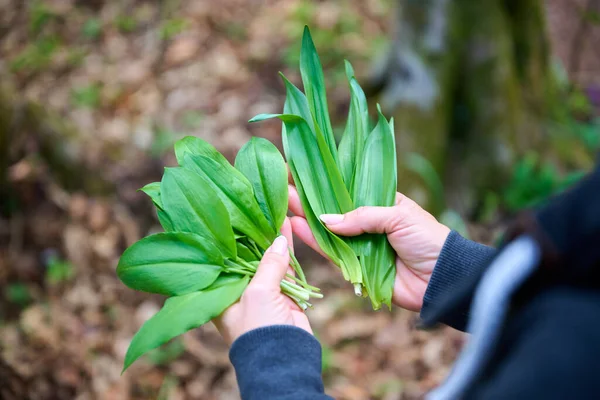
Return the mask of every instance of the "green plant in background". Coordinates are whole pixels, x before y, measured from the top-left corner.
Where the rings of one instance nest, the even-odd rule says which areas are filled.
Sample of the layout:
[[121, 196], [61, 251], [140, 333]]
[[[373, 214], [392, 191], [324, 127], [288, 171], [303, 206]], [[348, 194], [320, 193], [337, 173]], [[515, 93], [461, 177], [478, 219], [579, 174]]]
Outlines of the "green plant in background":
[[31, 33], [36, 34], [40, 33], [44, 27], [53, 19], [57, 16], [41, 1], [34, 1], [29, 10], [29, 29]]
[[130, 33], [136, 30], [138, 25], [137, 20], [133, 16], [125, 14], [117, 16], [114, 22], [116, 27], [120, 32], [125, 33]]
[[[117, 273], [122, 282], [132, 289], [169, 296], [161, 310], [144, 324], [133, 338], [125, 357], [124, 370], [143, 354], [189, 330], [209, 322], [240, 298], [264, 253], [278, 235], [287, 211], [287, 171], [283, 158], [274, 145], [264, 139], [254, 138], [241, 149], [236, 158], [234, 167], [209, 143], [194, 137], [186, 137], [175, 143], [175, 152], [179, 167], [165, 169], [161, 182], [154, 182], [141, 189], [152, 199], [165, 232], [149, 236], [135, 243], [124, 252], [117, 267]], [[281, 281], [282, 291], [304, 309], [310, 306], [309, 299], [322, 297], [317, 288], [309, 285], [297, 260], [291, 254], [291, 266], [297, 274]]]
[[165, 20], [161, 24], [159, 31], [159, 35], [161, 39], [165, 40], [169, 40], [180, 33], [186, 30], [189, 24], [188, 21], [182, 18], [173, 18]]
[[11, 303], [15, 304], [21, 307], [28, 305], [33, 299], [30, 292], [28, 286], [22, 283], [17, 282], [7, 285], [5, 295], [7, 301]]
[[84, 108], [98, 108], [100, 105], [100, 96], [101, 86], [96, 83], [85, 86], [77, 87], [71, 90], [71, 101], [74, 106]]
[[177, 338], [172, 341], [159, 348], [149, 351], [147, 355], [149, 360], [152, 364], [159, 365], [163, 365], [167, 364], [181, 356], [185, 351], [185, 346], [183, 342], [180, 338]]
[[355, 77], [350, 63], [346, 62], [346, 75], [350, 87], [351, 101], [346, 127], [339, 146], [336, 145], [328, 110], [324, 78], [321, 63], [308, 28], [304, 27], [300, 59], [300, 70], [306, 95], [282, 75], [286, 88], [286, 97], [283, 114], [262, 114], [253, 118], [251, 122], [277, 117], [283, 121], [282, 135], [285, 154], [309, 224], [314, 235], [321, 248], [342, 271], [344, 278], [354, 284], [355, 293], [369, 295], [374, 309], [379, 309], [383, 303], [390, 307], [395, 273], [395, 254], [384, 235], [364, 235], [357, 238], [341, 238], [329, 231], [318, 217], [323, 214], [339, 214], [348, 212], [360, 206], [390, 206], [394, 205], [397, 186], [395, 140], [392, 121], [388, 121], [378, 107], [378, 121], [373, 130], [369, 130], [369, 119], [366, 98]]
[[181, 134], [170, 129], [161, 126], [157, 126], [153, 131], [153, 138], [149, 152], [150, 151], [151, 156], [156, 157], [163, 155], [167, 150], [171, 148], [178, 138], [182, 136]]
[[29, 44], [18, 54], [10, 61], [10, 69], [14, 72], [37, 72], [42, 70], [50, 65], [54, 55], [61, 45], [60, 39], [53, 35], [49, 35], [35, 40], [34, 42]]
[[184, 113], [182, 117], [182, 123], [186, 128], [195, 129], [200, 127], [205, 117], [202, 112], [193, 110], [189, 110]]
[[503, 194], [503, 203], [509, 211], [516, 211], [524, 208], [536, 206], [542, 203], [551, 196], [567, 188], [577, 182], [585, 175], [585, 171], [574, 171], [563, 176], [557, 170], [554, 165], [548, 162], [541, 163], [536, 153], [530, 153], [523, 159], [516, 164], [510, 181]]
[[420, 177], [424, 182], [430, 193], [432, 200], [432, 207], [431, 212], [436, 215], [440, 222], [461, 234], [461, 235], [469, 239], [469, 234], [468, 229], [464, 220], [458, 212], [447, 207], [445, 197], [445, 193], [442, 181], [430, 161], [419, 154], [415, 153], [409, 153], [404, 156], [403, 161], [407, 170], [411, 171]]
[[102, 32], [102, 23], [100, 19], [96, 18], [89, 18], [82, 27], [82, 34], [85, 38], [93, 40], [98, 38]]
[[75, 271], [72, 264], [66, 260], [62, 260], [55, 256], [50, 256], [47, 262], [46, 277], [46, 282], [51, 285], [55, 285], [71, 279], [75, 275]]

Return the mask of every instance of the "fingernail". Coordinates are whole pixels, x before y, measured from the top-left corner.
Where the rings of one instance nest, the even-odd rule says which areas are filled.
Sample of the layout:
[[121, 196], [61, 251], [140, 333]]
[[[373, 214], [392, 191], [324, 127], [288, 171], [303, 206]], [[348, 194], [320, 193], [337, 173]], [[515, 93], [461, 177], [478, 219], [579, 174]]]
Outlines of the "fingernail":
[[321, 215], [320, 216], [320, 220], [327, 225], [332, 225], [340, 223], [344, 220], [344, 215], [342, 214], [323, 214]]
[[285, 255], [288, 251], [288, 244], [287, 240], [285, 236], [278, 236], [274, 241], [269, 250], [271, 252], [273, 252], [280, 255]]

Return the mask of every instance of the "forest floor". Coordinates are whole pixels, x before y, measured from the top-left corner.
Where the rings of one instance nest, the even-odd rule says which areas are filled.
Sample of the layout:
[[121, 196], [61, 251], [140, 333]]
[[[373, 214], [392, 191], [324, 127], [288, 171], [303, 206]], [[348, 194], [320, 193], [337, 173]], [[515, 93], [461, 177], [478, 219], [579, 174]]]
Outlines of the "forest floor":
[[[392, 2], [383, 0], [311, 2], [275, 0], [251, 1], [172, 0], [161, 2], [139, 1], [40, 1], [0, 0], [0, 85], [60, 116], [79, 132], [65, 147], [66, 159], [77, 158], [96, 175], [82, 178], [110, 182], [115, 190], [91, 193], [79, 188], [66, 190], [64, 182], [79, 180], [77, 168], [57, 173], [50, 162], [39, 157], [35, 132], [19, 132], [19, 146], [12, 150], [9, 176], [16, 200], [9, 217], [0, 221], [0, 386], [34, 399], [239, 399], [235, 376], [228, 359], [228, 350], [212, 324], [196, 329], [138, 361], [121, 377], [124, 354], [135, 331], [162, 305], [163, 298], [134, 292], [121, 284], [114, 273], [119, 256], [128, 245], [159, 228], [149, 200], [137, 189], [160, 178], [164, 166], [176, 164], [171, 146], [180, 136], [195, 135], [211, 142], [230, 159], [252, 135], [262, 136], [281, 146], [279, 123], [271, 122], [251, 126], [246, 121], [255, 114], [280, 112], [285, 93], [276, 72], [283, 71], [293, 81], [299, 81], [297, 65], [302, 26], [309, 22], [323, 61], [336, 130], [341, 128], [348, 104], [348, 90], [344, 79], [343, 58], [348, 58], [363, 76], [371, 59], [383, 49]], [[448, 328], [427, 332], [416, 329], [417, 314], [397, 309], [373, 312], [366, 301], [356, 298], [337, 270], [299, 243], [297, 252], [311, 283], [322, 288], [326, 297], [307, 312], [324, 351], [323, 369], [327, 393], [338, 399], [416, 399], [443, 380], [465, 337]]]

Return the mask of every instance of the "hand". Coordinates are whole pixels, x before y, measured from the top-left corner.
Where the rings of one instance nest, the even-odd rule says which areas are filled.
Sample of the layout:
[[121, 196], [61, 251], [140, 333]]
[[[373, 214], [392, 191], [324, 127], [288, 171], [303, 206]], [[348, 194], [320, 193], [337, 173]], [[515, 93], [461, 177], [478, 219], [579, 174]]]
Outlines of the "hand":
[[252, 279], [238, 302], [229, 307], [221, 316], [213, 321], [221, 334], [229, 344], [245, 333], [257, 328], [275, 325], [290, 325], [298, 327], [312, 334], [309, 322], [305, 314], [295, 302], [285, 295], [281, 293], [280, 284], [286, 273], [293, 274], [293, 270], [289, 267], [290, 257], [288, 250], [288, 245], [293, 249], [292, 233], [290, 221], [287, 217], [281, 230], [282, 236], [278, 237], [266, 252], [262, 259], [255, 275]]
[[[385, 233], [397, 254], [396, 266], [397, 270], [392, 301], [395, 305], [414, 311], [420, 311], [423, 303], [423, 297], [444, 243], [450, 232], [449, 228], [439, 222], [430, 214], [413, 201], [398, 192], [395, 207], [361, 207], [344, 215], [328, 214], [320, 216], [326, 227], [336, 234], [343, 236], [354, 236], [366, 233]], [[323, 255], [308, 225], [295, 187], [290, 185], [289, 192], [290, 209], [296, 216], [291, 219], [293, 232], [308, 245]]]

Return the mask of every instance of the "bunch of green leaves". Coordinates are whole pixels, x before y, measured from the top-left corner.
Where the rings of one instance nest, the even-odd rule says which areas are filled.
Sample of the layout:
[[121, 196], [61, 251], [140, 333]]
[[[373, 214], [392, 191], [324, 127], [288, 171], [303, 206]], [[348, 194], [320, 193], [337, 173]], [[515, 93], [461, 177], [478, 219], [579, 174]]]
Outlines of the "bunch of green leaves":
[[349, 61], [345, 63], [346, 75], [350, 88], [351, 102], [345, 130], [338, 147], [335, 140], [329, 115], [322, 66], [308, 28], [304, 28], [300, 58], [300, 68], [305, 94], [282, 75], [286, 89], [286, 98], [283, 114], [262, 114], [252, 118], [251, 122], [277, 117], [283, 121], [282, 135], [285, 153], [308, 222], [319, 245], [332, 261], [341, 268], [344, 278], [354, 284], [356, 294], [368, 294], [374, 309], [379, 309], [383, 303], [390, 307], [395, 273], [395, 254], [384, 235], [365, 235], [355, 238], [341, 238], [329, 231], [318, 217], [323, 214], [343, 214], [361, 206], [394, 206], [397, 183], [395, 141], [392, 121], [385, 118], [378, 106], [378, 118], [374, 128], [370, 129], [366, 96], [355, 78], [353, 69]]
[[559, 173], [553, 164], [548, 162], [542, 163], [536, 153], [530, 153], [516, 164], [510, 181], [503, 194], [503, 202], [509, 211], [517, 211], [521, 209], [540, 205], [551, 196], [562, 191], [571, 186], [581, 179], [585, 175], [585, 171], [574, 171], [564, 175]]
[[[126, 354], [124, 369], [128, 368], [138, 357], [183, 333], [210, 321], [239, 299], [254, 273], [264, 253], [278, 235], [287, 213], [287, 172], [283, 158], [274, 145], [264, 139], [254, 138], [240, 150], [233, 166], [209, 143], [194, 137], [185, 137], [174, 144], [179, 167], [165, 169], [161, 182], [154, 182], [141, 189], [151, 198], [156, 208], [158, 218], [165, 231], [143, 238], [125, 251], [118, 264], [117, 273], [122, 282], [132, 289], [169, 296], [162, 309], [145, 323], [135, 335]], [[310, 307], [310, 297], [322, 297], [316, 288], [309, 285], [296, 259], [292, 256], [292, 266], [297, 276], [288, 275], [281, 283], [282, 291], [303, 308]]]

